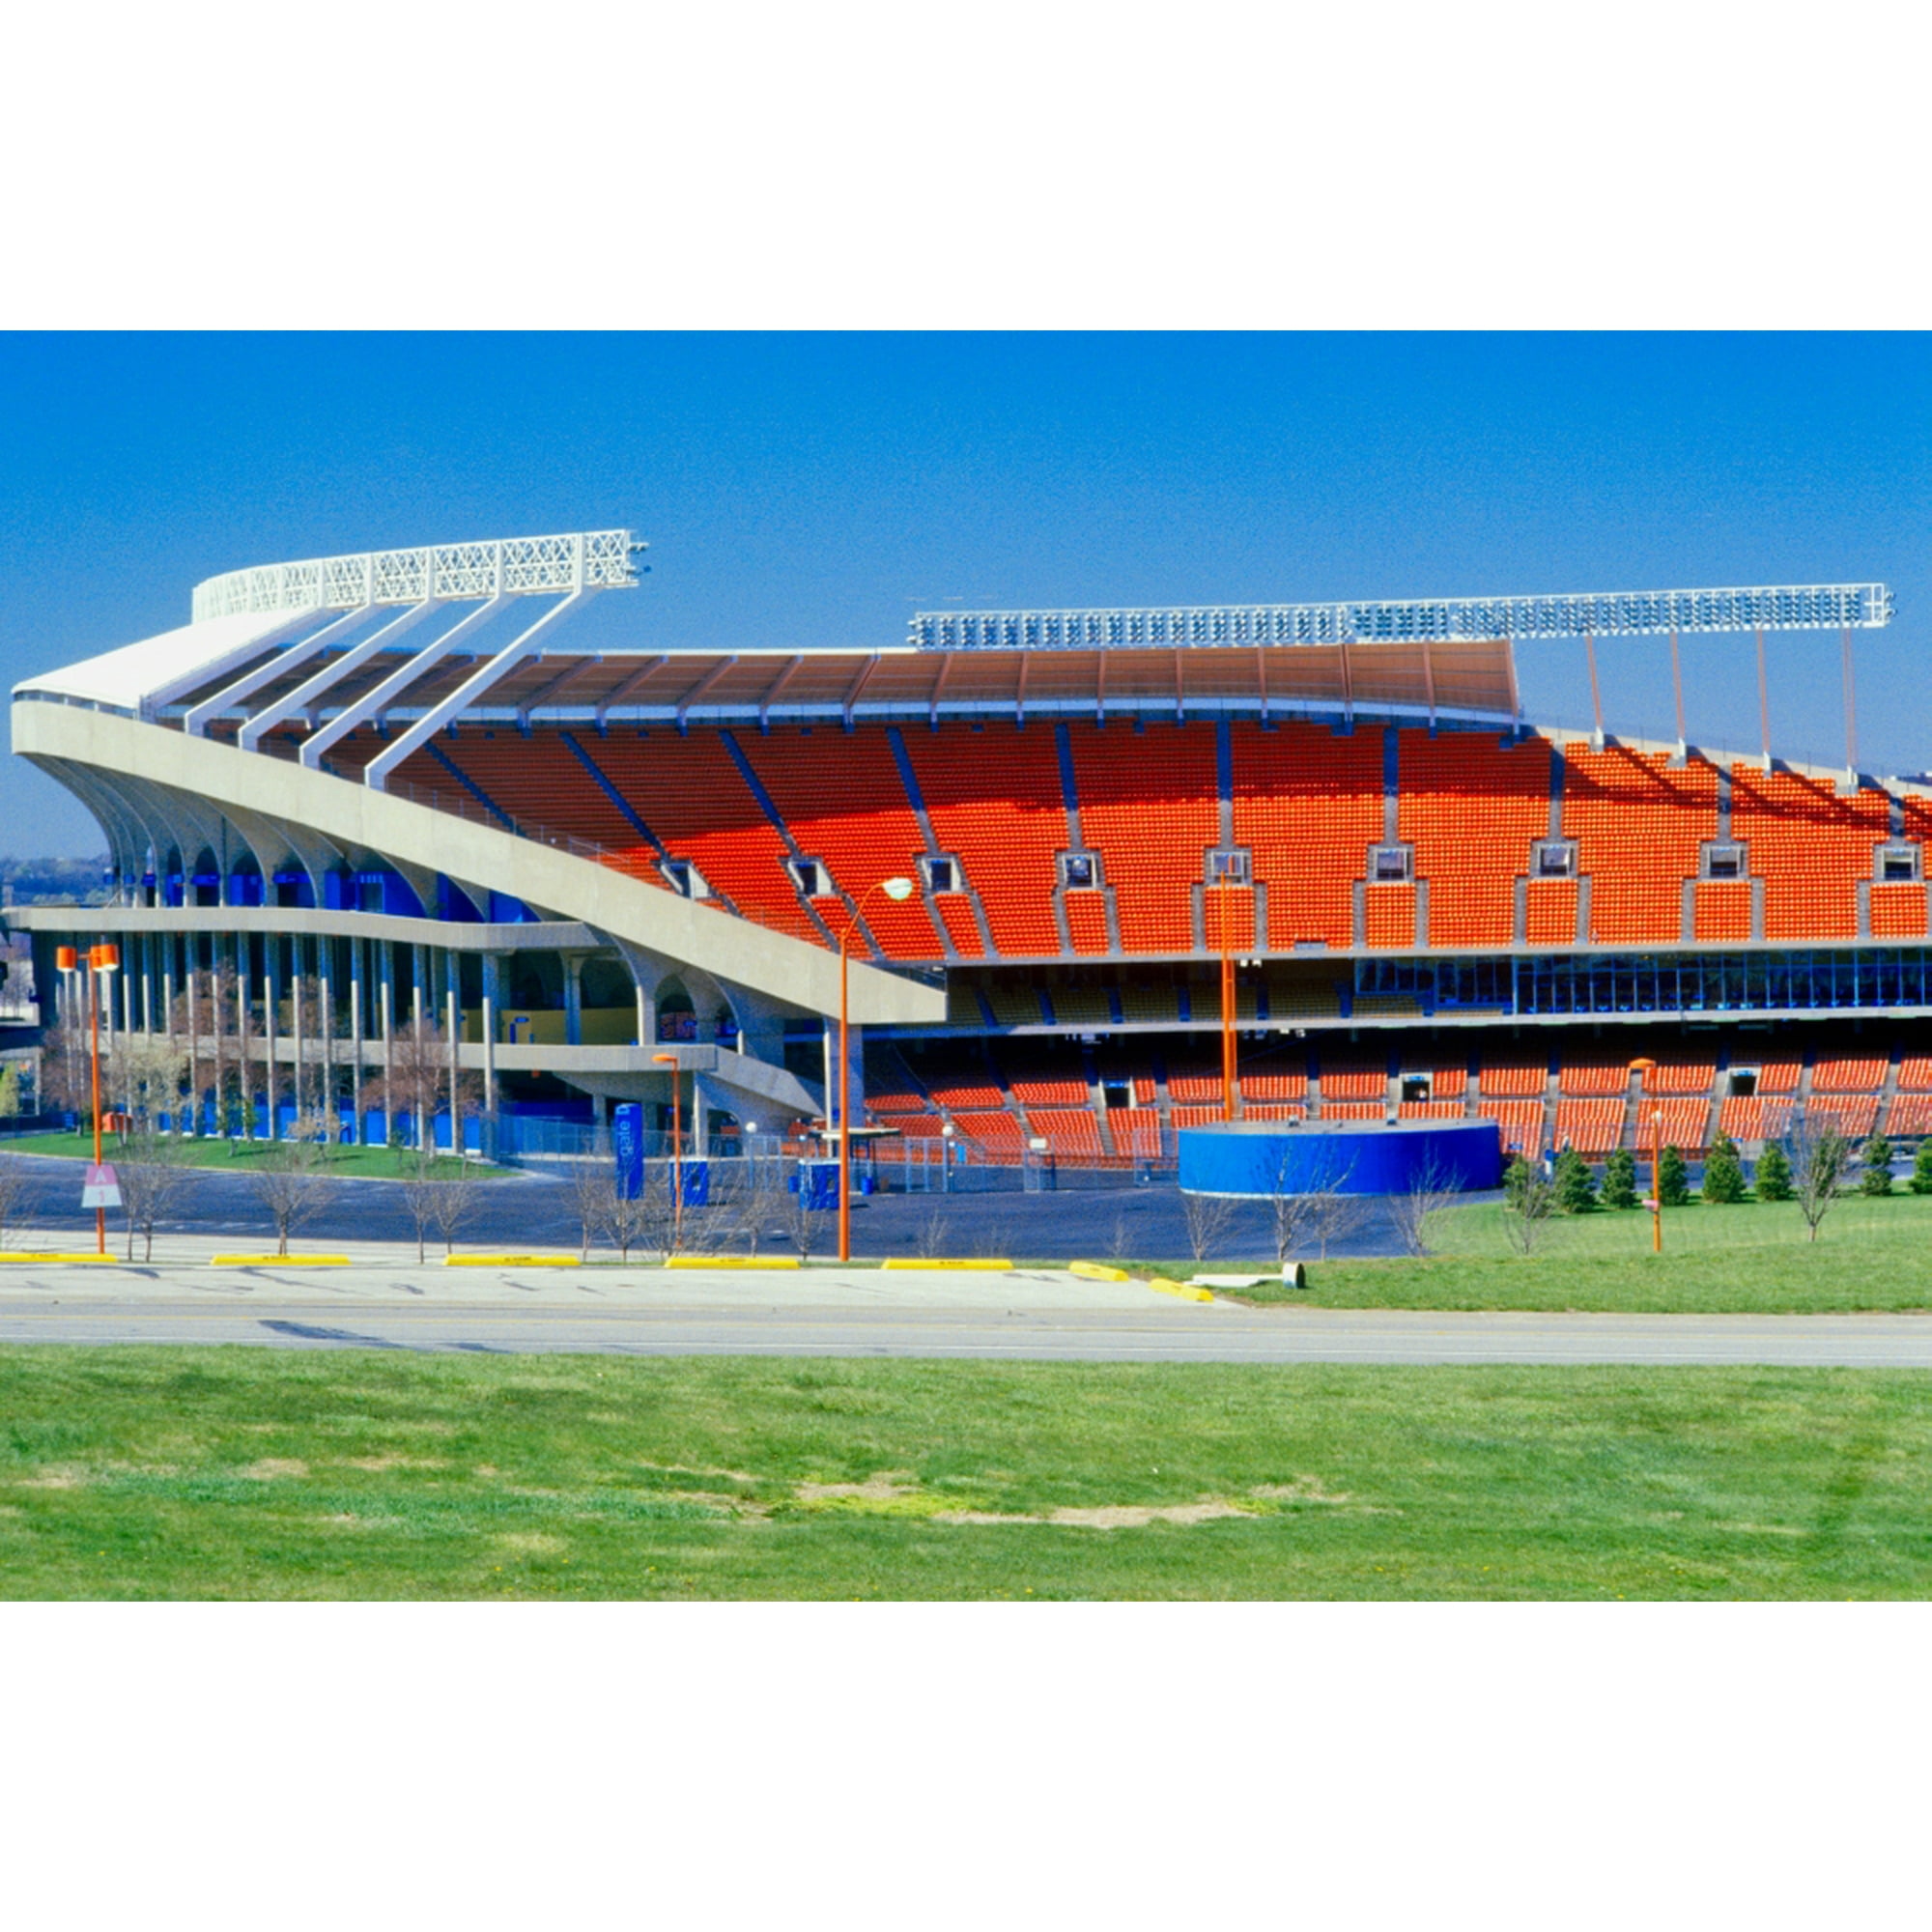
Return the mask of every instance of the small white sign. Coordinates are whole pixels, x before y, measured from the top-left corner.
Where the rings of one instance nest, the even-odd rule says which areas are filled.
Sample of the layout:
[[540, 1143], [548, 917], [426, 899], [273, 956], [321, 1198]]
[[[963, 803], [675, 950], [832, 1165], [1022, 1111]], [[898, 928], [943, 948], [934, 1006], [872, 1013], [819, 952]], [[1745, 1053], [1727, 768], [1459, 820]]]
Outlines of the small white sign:
[[119, 1208], [122, 1204], [116, 1172], [113, 1166], [107, 1163], [96, 1164], [90, 1163], [86, 1169], [81, 1206], [85, 1208]]

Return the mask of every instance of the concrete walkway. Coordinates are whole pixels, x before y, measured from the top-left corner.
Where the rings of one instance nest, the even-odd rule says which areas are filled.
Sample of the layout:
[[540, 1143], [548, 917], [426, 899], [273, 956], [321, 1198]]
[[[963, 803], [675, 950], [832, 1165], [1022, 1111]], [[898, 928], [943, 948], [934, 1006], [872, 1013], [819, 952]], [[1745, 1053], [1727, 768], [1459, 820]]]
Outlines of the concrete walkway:
[[0, 1265], [0, 1342], [237, 1344], [479, 1351], [597, 1351], [1265, 1363], [1771, 1365], [1932, 1369], [1932, 1316], [1822, 1316], [1537, 1314], [1246, 1307], [1179, 1300], [1139, 1283], [1093, 1283], [1061, 1270], [903, 1272], [818, 1265], [799, 1272], [642, 1267], [417, 1266], [413, 1253], [371, 1244], [347, 1267], [311, 1267], [276, 1263], [218, 1267], [181, 1257], [166, 1265]]

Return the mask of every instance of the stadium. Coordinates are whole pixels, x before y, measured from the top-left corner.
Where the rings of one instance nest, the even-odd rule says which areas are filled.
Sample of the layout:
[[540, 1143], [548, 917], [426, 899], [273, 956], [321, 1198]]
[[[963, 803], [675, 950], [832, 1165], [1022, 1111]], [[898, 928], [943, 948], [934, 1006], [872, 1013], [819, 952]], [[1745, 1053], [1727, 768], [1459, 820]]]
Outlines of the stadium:
[[[1850, 723], [1853, 634], [1889, 622], [1890, 594], [1877, 584], [1318, 605], [922, 615], [888, 648], [570, 649], [567, 620], [589, 600], [635, 588], [639, 544], [621, 530], [454, 544], [239, 570], [195, 588], [190, 623], [15, 686], [13, 745], [92, 810], [111, 855], [107, 904], [12, 911], [33, 937], [38, 982], [78, 1012], [56, 948], [115, 943], [109, 1033], [188, 1035], [207, 1124], [236, 1093], [255, 1132], [327, 1106], [359, 1136], [387, 1134], [402, 1042], [427, 1038], [476, 1099], [466, 1136], [506, 1154], [640, 1100], [705, 1149], [826, 1126], [844, 1010], [851, 1111], [880, 1184], [1170, 1170], [1178, 1129], [1212, 1121], [1492, 1120], [1506, 1148], [1605, 1153], [1650, 1131], [1692, 1154], [1719, 1133], [1758, 1144], [1805, 1116], [1911, 1138], [1932, 1129], [1925, 844], [1932, 782], [1861, 774]], [[1517, 652], [1562, 639], [1616, 639], [1743, 634], [1773, 632], [1816, 632], [1845, 654], [1847, 763], [1833, 770], [1689, 742], [1663, 743], [1539, 724], [1520, 703]]]

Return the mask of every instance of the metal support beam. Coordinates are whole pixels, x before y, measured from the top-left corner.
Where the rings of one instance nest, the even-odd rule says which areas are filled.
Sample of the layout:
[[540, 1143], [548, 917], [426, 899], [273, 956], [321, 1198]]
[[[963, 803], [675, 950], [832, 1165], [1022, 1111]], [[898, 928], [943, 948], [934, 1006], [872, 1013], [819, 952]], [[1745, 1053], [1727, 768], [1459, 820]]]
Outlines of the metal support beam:
[[365, 769], [365, 781], [372, 789], [384, 790], [390, 774], [441, 728], [480, 699], [486, 690], [535, 652], [537, 637], [582, 603], [592, 593], [580, 587], [540, 616], [507, 646], [494, 655], [456, 689], [409, 727]]
[[1768, 696], [1768, 687], [1764, 635], [1762, 626], [1755, 629], [1755, 649], [1760, 716], [1763, 767], [1768, 773], [1771, 769], [1773, 761], [1771, 746]]
[[1688, 756], [1688, 744], [1681, 675], [1681, 666], [1678, 631], [1673, 628], [1669, 634], [1669, 644], [1677, 739], [1677, 755], [1680, 760]]
[[204, 736], [209, 722], [327, 649], [337, 638], [364, 622], [373, 609], [365, 603], [322, 628], [185, 712], [183, 727], [189, 736]]
[[409, 609], [315, 673], [288, 695], [246, 719], [238, 734], [237, 742], [242, 750], [256, 751], [267, 732], [286, 718], [304, 716], [330, 689], [441, 606], [435, 601], [426, 601]]
[[411, 684], [458, 647], [462, 640], [499, 611], [506, 600], [498, 596], [469, 612], [441, 636], [412, 655], [402, 667], [327, 724], [306, 737], [299, 750], [299, 762], [308, 769], [319, 770], [326, 752], [364, 723], [378, 720]]
[[1845, 626], [1841, 634], [1841, 642], [1847, 759], [1847, 783], [1856, 786], [1858, 774], [1853, 642], [1851, 626]]

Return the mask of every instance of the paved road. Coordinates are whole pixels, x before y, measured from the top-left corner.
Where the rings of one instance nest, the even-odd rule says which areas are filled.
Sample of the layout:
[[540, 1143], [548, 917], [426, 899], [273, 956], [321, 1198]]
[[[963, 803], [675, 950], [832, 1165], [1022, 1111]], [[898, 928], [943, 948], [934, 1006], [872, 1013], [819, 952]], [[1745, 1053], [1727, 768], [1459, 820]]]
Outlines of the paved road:
[[[1182, 1199], [1173, 1182], [1135, 1187], [1128, 1176], [1105, 1176], [1111, 1185], [1034, 1194], [884, 1194], [855, 1203], [853, 1234], [856, 1250], [871, 1256], [928, 1254], [1001, 1255], [1061, 1261], [1123, 1255], [1173, 1260], [1191, 1253]], [[548, 1177], [523, 1171], [478, 1186], [463, 1232], [468, 1246], [578, 1245], [579, 1227], [566, 1187]], [[244, 1162], [244, 1172], [220, 1166], [195, 1171], [156, 1239], [162, 1245], [177, 1235], [226, 1235], [243, 1246], [270, 1234], [271, 1225]], [[9, 1232], [8, 1247], [64, 1247], [92, 1231], [93, 1215], [78, 1207], [82, 1173], [76, 1161], [14, 1153], [0, 1140], [0, 1160], [16, 1162], [26, 1180], [23, 1230]], [[331, 1246], [345, 1239], [410, 1240], [412, 1229], [402, 1192], [390, 1179], [337, 1179], [329, 1199], [300, 1235], [306, 1246]], [[1214, 1247], [1217, 1258], [1258, 1259], [1273, 1254], [1271, 1216], [1265, 1203], [1238, 1208]], [[1366, 1223], [1333, 1245], [1336, 1257], [1400, 1252], [1398, 1238], [1383, 1203], [1371, 1203]], [[821, 1255], [837, 1238], [829, 1213], [818, 1241]], [[110, 1242], [126, 1245], [121, 1217], [110, 1214]]]
[[187, 1295], [156, 1284], [148, 1295], [109, 1297], [77, 1286], [0, 1302], [0, 1342], [249, 1344], [267, 1347], [489, 1352], [584, 1351], [645, 1354], [752, 1354], [1263, 1363], [1785, 1365], [1932, 1369], [1932, 1319], [1904, 1316], [1702, 1317], [1242, 1309], [1226, 1304], [1073, 1307], [1057, 1294], [1037, 1302], [1017, 1281], [1005, 1291], [941, 1305], [810, 1305], [798, 1300], [693, 1302], [686, 1296], [591, 1308], [560, 1298], [464, 1302], [291, 1293], [288, 1283], [265, 1283], [259, 1293]]

